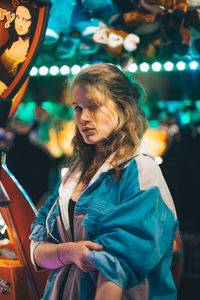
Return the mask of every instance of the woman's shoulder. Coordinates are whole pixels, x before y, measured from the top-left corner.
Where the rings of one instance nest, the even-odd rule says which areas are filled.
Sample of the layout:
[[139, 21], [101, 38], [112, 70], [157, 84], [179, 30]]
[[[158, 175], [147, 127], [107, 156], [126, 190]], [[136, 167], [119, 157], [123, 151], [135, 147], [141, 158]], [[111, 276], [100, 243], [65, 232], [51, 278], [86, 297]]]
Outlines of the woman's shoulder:
[[43, 214], [47, 214], [50, 210], [57, 200], [59, 196], [59, 192], [60, 180], [59, 182], [55, 188], [54, 192], [49, 196], [44, 204], [44, 205], [41, 206], [38, 211], [37, 215]]
[[139, 153], [135, 156], [129, 161], [127, 162], [126, 169], [127, 177], [130, 179], [128, 181], [138, 182], [140, 189], [147, 189], [153, 187], [151, 186], [155, 186], [159, 187], [160, 183], [160, 179], [163, 177], [160, 168], [156, 162], [154, 156], [147, 153], [141, 153], [143, 152]]

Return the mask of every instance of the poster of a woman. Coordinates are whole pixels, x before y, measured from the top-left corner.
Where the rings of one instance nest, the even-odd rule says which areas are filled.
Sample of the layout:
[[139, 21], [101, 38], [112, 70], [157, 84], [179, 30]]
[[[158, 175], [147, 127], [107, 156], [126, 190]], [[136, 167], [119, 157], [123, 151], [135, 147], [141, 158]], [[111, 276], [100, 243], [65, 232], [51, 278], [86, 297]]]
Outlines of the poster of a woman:
[[[13, 17], [13, 12], [10, 12], [10, 16], [7, 11], [4, 9], [4, 31], [8, 30], [9, 32], [7, 40], [0, 48], [0, 97], [5, 92], [17, 74], [20, 68], [26, 59], [32, 42], [35, 30], [36, 20], [38, 10], [29, 3], [23, 3], [26, 1], [21, 1], [15, 9], [14, 18]], [[7, 16], [9, 16], [10, 23], [6, 20]], [[5, 27], [9, 27], [7, 29]]]

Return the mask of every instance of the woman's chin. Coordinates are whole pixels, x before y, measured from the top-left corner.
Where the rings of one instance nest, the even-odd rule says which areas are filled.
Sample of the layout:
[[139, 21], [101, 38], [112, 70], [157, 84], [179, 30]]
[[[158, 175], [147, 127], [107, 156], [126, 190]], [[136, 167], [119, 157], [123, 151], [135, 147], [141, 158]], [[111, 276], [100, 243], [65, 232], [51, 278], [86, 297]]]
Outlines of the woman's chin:
[[91, 139], [85, 138], [84, 139], [85, 143], [88, 144], [96, 144], [96, 142]]
[[95, 144], [99, 142], [99, 140], [98, 139], [93, 136], [95, 135], [87, 135], [83, 136], [83, 138], [86, 144]]

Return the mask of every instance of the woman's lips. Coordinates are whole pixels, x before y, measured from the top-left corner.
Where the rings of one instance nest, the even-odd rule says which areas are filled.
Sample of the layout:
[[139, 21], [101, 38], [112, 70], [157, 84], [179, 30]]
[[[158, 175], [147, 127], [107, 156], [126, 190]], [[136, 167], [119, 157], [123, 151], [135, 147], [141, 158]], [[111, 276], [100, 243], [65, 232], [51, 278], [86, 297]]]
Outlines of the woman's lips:
[[92, 133], [96, 130], [93, 128], [84, 128], [80, 130], [82, 131], [80, 132], [85, 133]]

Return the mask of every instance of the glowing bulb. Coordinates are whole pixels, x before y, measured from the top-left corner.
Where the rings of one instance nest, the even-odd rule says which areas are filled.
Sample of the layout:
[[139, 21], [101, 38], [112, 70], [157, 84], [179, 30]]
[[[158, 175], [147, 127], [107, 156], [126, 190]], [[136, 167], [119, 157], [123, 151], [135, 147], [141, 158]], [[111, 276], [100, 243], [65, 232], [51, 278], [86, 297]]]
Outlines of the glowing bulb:
[[82, 68], [78, 65], [75, 65], [71, 67], [71, 73], [75, 75], [79, 73], [81, 69]]
[[32, 69], [30, 71], [30, 76], [36, 76], [38, 72], [38, 68], [36, 67], [32, 67]]
[[48, 74], [48, 68], [45, 66], [43, 66], [39, 68], [39, 74], [42, 76], [44, 76]]
[[59, 69], [58, 66], [51, 66], [49, 71], [51, 75], [55, 76], [56, 75], [59, 73]]
[[82, 69], [84, 69], [90, 66], [89, 64], [84, 64], [82, 67]]
[[181, 116], [181, 120], [182, 124], [185, 124], [183, 125], [188, 124], [189, 124], [191, 120], [191, 117], [189, 112], [184, 112], [186, 113], [182, 113]]
[[136, 63], [133, 63], [129, 65], [128, 70], [129, 72], [133, 73], [137, 71], [138, 69], [138, 67]]
[[186, 65], [185, 62], [181, 61], [179, 61], [176, 65], [177, 69], [181, 71], [184, 70], [185, 70]]
[[70, 69], [69, 66], [65, 65], [64, 65], [60, 68], [60, 72], [62, 75], [66, 75], [70, 73]]
[[197, 69], [198, 65], [199, 64], [195, 61], [191, 61], [193, 62], [190, 62], [189, 67], [190, 65], [190, 69], [195, 70]]
[[154, 62], [152, 65], [152, 70], [158, 72], [160, 71], [162, 67], [160, 63], [158, 62]]
[[65, 167], [63, 168], [62, 168], [60, 172], [61, 172], [61, 178], [63, 178], [69, 169], [70, 168]]
[[148, 63], [144, 62], [145, 63], [140, 64], [140, 70], [143, 72], [148, 72], [150, 67]]
[[171, 62], [169, 61], [165, 63], [164, 66], [165, 70], [168, 71], [172, 71], [174, 67], [174, 64]]
[[155, 157], [155, 161], [158, 165], [162, 164], [163, 160], [162, 157]]

